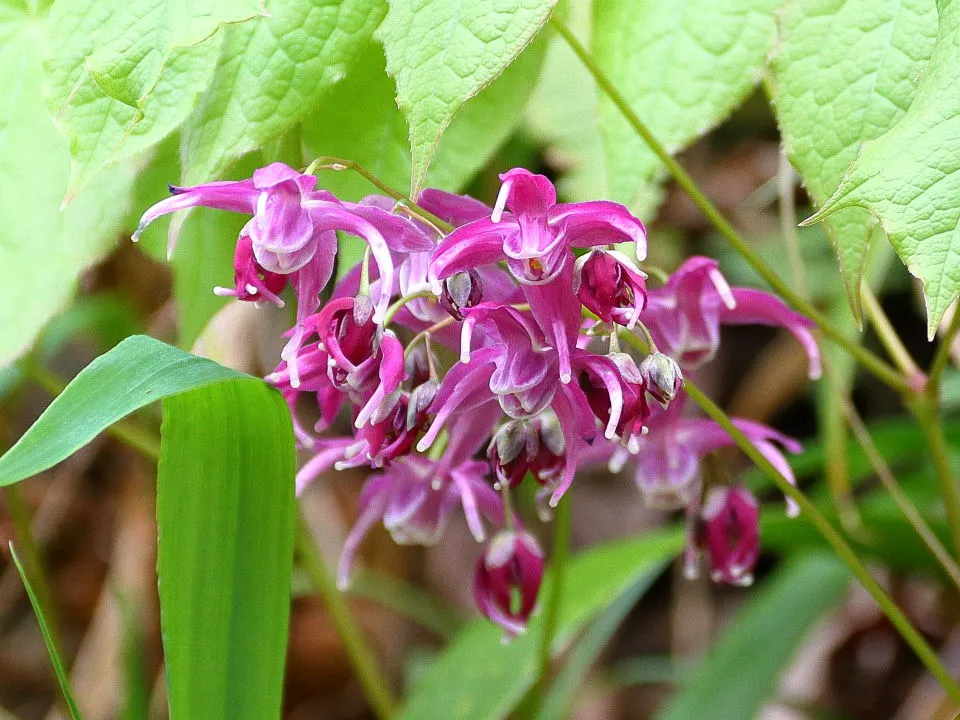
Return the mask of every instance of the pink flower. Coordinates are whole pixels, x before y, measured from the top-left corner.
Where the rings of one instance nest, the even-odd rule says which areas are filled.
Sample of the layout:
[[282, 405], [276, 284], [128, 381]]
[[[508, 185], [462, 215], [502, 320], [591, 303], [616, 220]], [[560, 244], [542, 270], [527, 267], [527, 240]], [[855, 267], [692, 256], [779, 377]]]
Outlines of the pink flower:
[[505, 259], [510, 270], [522, 284], [542, 284], [554, 279], [568, 260], [572, 260], [571, 247], [589, 247], [631, 241], [636, 242], [637, 256], [642, 259], [646, 253], [646, 234], [643, 225], [622, 205], [605, 201], [557, 205], [555, 188], [546, 177], [516, 168], [500, 176], [503, 183], [495, 207], [489, 218], [478, 219], [458, 228], [444, 239], [434, 253], [430, 274], [435, 295], [441, 292], [440, 280], [460, 272]]
[[624, 254], [617, 251], [593, 250], [577, 259], [574, 270], [573, 291], [584, 306], [607, 323], [613, 322], [631, 328], [635, 325], [646, 302], [645, 274]]
[[804, 348], [809, 358], [809, 375], [812, 380], [819, 377], [821, 372], [819, 349], [809, 330], [814, 324], [805, 317], [792, 311], [778, 298], [762, 291], [744, 288], [730, 288], [720, 272], [716, 261], [703, 257], [693, 257], [682, 264], [670, 277], [664, 287], [648, 291], [647, 306], [641, 314], [641, 319], [651, 332], [659, 350], [676, 359], [683, 368], [696, 369], [715, 356], [720, 343], [719, 330], [721, 324], [760, 324], [784, 327], [794, 335]]
[[713, 486], [707, 492], [696, 523], [695, 540], [697, 547], [706, 553], [710, 564], [710, 576], [713, 581], [737, 585], [750, 585], [754, 579], [752, 573], [759, 555], [759, 515], [757, 503], [751, 492], [742, 486]]
[[[649, 421], [649, 433], [640, 438], [635, 456], [636, 464], [635, 481], [649, 506], [674, 509], [689, 503], [695, 496], [700, 478], [700, 459], [719, 448], [736, 446], [735, 441], [714, 420], [683, 416], [684, 395], [672, 402], [668, 408], [651, 414]], [[797, 441], [773, 429], [750, 420], [733, 418], [733, 423], [790, 482], [795, 482], [793, 471], [778, 445], [793, 453], [799, 453], [803, 448]], [[788, 514], [794, 515], [799, 511], [793, 501], [787, 498]]]
[[544, 556], [535, 538], [525, 531], [508, 530], [498, 533], [484, 550], [478, 559], [474, 577], [473, 592], [476, 605], [482, 614], [503, 628], [509, 637], [522, 634], [535, 607], [544, 572]]
[[500, 427], [491, 440], [487, 452], [491, 467], [498, 481], [512, 488], [518, 486], [529, 472], [538, 484], [554, 486], [563, 473], [566, 465], [565, 441], [554, 416], [545, 413], [531, 420], [511, 420]]

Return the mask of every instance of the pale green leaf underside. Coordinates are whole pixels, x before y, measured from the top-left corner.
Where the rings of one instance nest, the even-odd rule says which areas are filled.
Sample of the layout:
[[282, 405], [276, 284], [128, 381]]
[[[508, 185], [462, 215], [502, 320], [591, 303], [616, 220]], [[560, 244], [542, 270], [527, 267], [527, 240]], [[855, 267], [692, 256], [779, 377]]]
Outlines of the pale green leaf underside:
[[[772, 64], [776, 95], [775, 107], [787, 155], [799, 172], [814, 204], [822, 204], [840, 183], [863, 142], [885, 133], [904, 115], [916, 92], [918, 79], [931, 54], [937, 29], [935, 0], [791, 0], [780, 15], [780, 39]], [[827, 230], [837, 252], [851, 306], [859, 318], [859, 289], [865, 255], [874, 221], [863, 209], [850, 209], [831, 217]]]
[[960, 64], [960, 0], [944, 0], [939, 3], [939, 29], [935, 47], [912, 104], [897, 124], [886, 133], [866, 143], [837, 190], [810, 221], [822, 219], [843, 208], [859, 206], [869, 209], [879, 220], [890, 241], [912, 274], [923, 282], [928, 318], [928, 335], [932, 338], [945, 311], [960, 293], [960, 203], [956, 202], [960, 194], [960, 95], [956, 90], [956, 69]]
[[[400, 720], [443, 717], [447, 720], [496, 720], [507, 717], [535, 680], [543, 614], [533, 617], [526, 633], [507, 644], [502, 643], [502, 630], [486, 620], [478, 621], [466, 627], [435, 661], [431, 669], [410, 693]], [[682, 534], [672, 530], [635, 539], [613, 542], [586, 552], [572, 559], [566, 573], [560, 598], [559, 615], [554, 638], [554, 653], [564, 648], [584, 625], [638, 584], [647, 587], [654, 581], [666, 562], [681, 550], [683, 542]], [[549, 593], [549, 579], [541, 591], [545, 598]]]
[[[383, 51], [378, 45], [371, 45], [363, 51], [357, 63], [303, 123], [302, 132], [305, 147], [311, 156], [327, 155], [355, 160], [389, 185], [403, 188], [410, 179], [411, 155], [406, 122], [395, 101], [395, 83], [386, 73]], [[425, 185], [457, 193], [487, 163], [518, 122], [543, 59], [544, 43], [537, 39], [494, 81], [466, 103], [442, 136], [427, 174]], [[320, 183], [342, 198], [355, 200], [376, 190], [367, 181], [354, 173], [320, 171]], [[356, 117], [363, 117], [363, 123], [353, 122]]]
[[[781, 0], [649, 0], [605, 0], [595, 3], [593, 49], [599, 63], [642, 120], [671, 153], [677, 152], [722, 121], [756, 85], [775, 38], [774, 13]], [[650, 183], [660, 174], [661, 164], [608, 98], [602, 96], [599, 106], [599, 120], [604, 146], [611, 198], [639, 211], [649, 204]]]
[[498, 76], [528, 44], [548, 17], [555, 0], [395, 0], [390, 0], [388, 14], [380, 30], [387, 57], [387, 70], [396, 81], [398, 103], [408, 122], [412, 161], [411, 193], [416, 196], [425, 182], [427, 171], [441, 135], [465, 102]]
[[57, 38], [46, 64], [48, 101], [59, 128], [70, 141], [70, 153], [73, 160], [69, 198], [105, 165], [149, 147], [167, 135], [183, 121], [210, 80], [220, 51], [221, 35], [217, 30], [221, 24], [247, 20], [263, 12], [256, 0], [177, 0], [159, 3], [149, 0], [59, 0], [50, 12], [51, 36]]
[[105, 254], [116, 238], [130, 198], [131, 168], [122, 165], [98, 184], [79, 194], [65, 210], [58, 209], [68, 185], [70, 163], [66, 140], [55, 130], [42, 95], [42, 49], [50, 42], [41, 23], [34, 19], [14, 23], [12, 15], [3, 27], [4, 38], [0, 44], [0, 130], [0, 304], [4, 309], [0, 330], [0, 366], [7, 365], [27, 350], [44, 324], [68, 303], [80, 272]]
[[[382, 0], [290, 0], [268, 4], [270, 16], [259, 21], [225, 28], [222, 50], [210, 86], [185, 124], [183, 132], [183, 153], [186, 184], [193, 184], [219, 176], [235, 159], [277, 137], [287, 128], [301, 119], [347, 72], [383, 17], [385, 6]], [[366, 119], [356, 115], [351, 125], [362, 125]]]

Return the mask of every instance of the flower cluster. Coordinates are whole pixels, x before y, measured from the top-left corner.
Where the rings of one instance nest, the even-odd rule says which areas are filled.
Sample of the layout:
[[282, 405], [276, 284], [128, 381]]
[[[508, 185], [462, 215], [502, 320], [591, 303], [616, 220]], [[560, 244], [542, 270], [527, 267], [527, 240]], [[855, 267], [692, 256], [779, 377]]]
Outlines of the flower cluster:
[[[624, 207], [609, 201], [561, 204], [549, 179], [518, 168], [506, 173], [493, 209], [471, 198], [428, 189], [412, 208], [380, 195], [349, 204], [316, 187], [316, 178], [276, 163], [256, 171], [250, 180], [171, 188], [172, 196], [145, 212], [138, 232], [159, 215], [194, 206], [213, 207], [251, 215], [238, 238], [234, 260], [234, 287], [214, 290], [241, 300], [284, 305], [283, 293], [296, 298], [296, 317], [277, 367], [266, 379], [282, 392], [294, 415], [297, 441], [313, 455], [296, 476], [298, 494], [325, 469], [366, 466], [374, 469], [361, 492], [359, 519], [346, 541], [337, 577], [342, 587], [349, 582], [351, 563], [366, 532], [380, 521], [398, 543], [436, 544], [453, 514], [461, 510], [481, 549], [472, 585], [478, 609], [512, 635], [523, 631], [534, 608], [544, 568], [544, 554], [509, 502], [509, 493], [524, 482], [535, 482], [542, 514], [546, 517], [570, 487], [578, 469], [607, 461], [614, 470], [630, 463], [643, 498], [658, 508], [687, 508], [690, 519], [689, 568], [695, 571], [698, 551], [706, 554], [714, 580], [747, 584], [758, 553], [757, 504], [741, 487], [704, 486], [698, 466], [705, 455], [734, 442], [719, 425], [690, 411], [683, 389], [684, 378], [716, 355], [722, 324], [757, 323], [787, 327], [807, 350], [812, 378], [819, 373], [819, 354], [805, 319], [765, 292], [729, 286], [712, 259], [692, 257], [656, 288], [636, 263], [646, 258], [646, 228]], [[791, 472], [780, 448], [798, 452], [797, 442], [755, 422], [735, 419], [736, 426], [790, 479]], [[337, 249], [337, 230], [362, 238], [369, 248], [364, 260], [329, 290]], [[324, 434], [343, 411], [350, 414], [352, 432], [346, 437]]]

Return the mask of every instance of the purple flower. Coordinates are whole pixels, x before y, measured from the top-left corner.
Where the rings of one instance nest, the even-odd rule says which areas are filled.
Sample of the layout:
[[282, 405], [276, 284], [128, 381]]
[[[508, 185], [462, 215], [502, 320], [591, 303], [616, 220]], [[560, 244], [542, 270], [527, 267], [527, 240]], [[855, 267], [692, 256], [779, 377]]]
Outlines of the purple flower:
[[632, 329], [638, 320], [646, 302], [645, 274], [624, 254], [617, 251], [593, 250], [577, 259], [574, 269], [573, 291], [584, 306], [607, 323], [614, 322]]
[[430, 275], [435, 294], [441, 294], [440, 280], [460, 272], [505, 259], [510, 270], [522, 284], [543, 284], [555, 278], [568, 260], [572, 260], [571, 247], [590, 247], [630, 241], [636, 242], [637, 256], [642, 259], [646, 253], [646, 234], [643, 225], [622, 205], [605, 201], [557, 205], [555, 188], [546, 177], [516, 168], [500, 176], [503, 183], [492, 214], [459, 227], [442, 241], [434, 253]]
[[488, 412], [472, 417], [465, 417], [451, 427], [449, 444], [439, 461], [413, 455], [400, 458], [382, 473], [371, 476], [362, 490], [359, 502], [359, 517], [345, 543], [338, 570], [338, 586], [347, 587], [352, 562], [361, 541], [372, 526], [380, 519], [397, 543], [431, 545], [438, 542], [458, 503], [463, 507], [469, 528], [477, 541], [482, 542], [485, 536], [481, 515], [496, 526], [502, 522], [503, 512], [502, 500], [485, 479], [490, 470], [487, 463], [470, 459], [492, 426], [493, 415]]
[[639, 367], [639, 372], [644, 382], [647, 392], [664, 408], [676, 397], [682, 388], [684, 380], [680, 367], [672, 358], [659, 352], [654, 352], [643, 359]]
[[553, 486], [563, 474], [566, 464], [565, 442], [558, 424], [552, 414], [545, 413], [531, 420], [510, 420], [498, 429], [491, 440], [487, 452], [491, 467], [498, 481], [510, 487], [518, 486], [529, 471], [537, 483], [546, 486]]
[[[648, 506], [672, 509], [688, 504], [695, 496], [700, 478], [700, 459], [719, 448], [736, 446], [735, 441], [714, 421], [704, 418], [687, 417], [683, 415], [684, 396], [680, 396], [665, 409], [652, 413], [649, 419], [649, 433], [639, 439], [636, 455], [636, 482]], [[799, 453], [803, 448], [796, 440], [759, 423], [734, 417], [732, 422], [791, 483], [795, 482], [792, 470], [778, 445], [793, 453]], [[799, 509], [791, 499], [787, 498], [788, 515], [795, 516]]]
[[696, 523], [695, 540], [697, 546], [706, 553], [710, 564], [710, 576], [713, 581], [737, 585], [750, 585], [754, 579], [752, 573], [759, 555], [759, 515], [757, 502], [751, 492], [742, 486], [713, 486], [707, 492]]
[[821, 373], [819, 349], [809, 329], [814, 324], [803, 316], [790, 310], [781, 300], [765, 292], [744, 288], [730, 288], [720, 272], [716, 261], [703, 257], [693, 257], [682, 264], [670, 277], [664, 287], [648, 291], [647, 306], [641, 314], [641, 319], [651, 332], [659, 349], [677, 360], [682, 367], [692, 370], [713, 359], [719, 346], [720, 324], [760, 324], [784, 327], [794, 335], [806, 350], [809, 360], [809, 376], [815, 380]]
[[544, 556], [535, 538], [525, 531], [508, 530], [498, 533], [484, 550], [478, 559], [474, 577], [473, 592], [476, 605], [482, 614], [505, 630], [509, 638], [524, 633], [529, 618], [535, 607], [544, 572]]

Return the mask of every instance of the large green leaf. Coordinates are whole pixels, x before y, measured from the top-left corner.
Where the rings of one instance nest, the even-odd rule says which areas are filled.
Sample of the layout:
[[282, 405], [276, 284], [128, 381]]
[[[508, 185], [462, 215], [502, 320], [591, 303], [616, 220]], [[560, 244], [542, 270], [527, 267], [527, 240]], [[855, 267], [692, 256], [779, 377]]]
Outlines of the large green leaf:
[[795, 558], [751, 594], [748, 602], [726, 629], [703, 662], [684, 679], [683, 688], [657, 716], [659, 720], [685, 720], [708, 717], [712, 720], [747, 720], [756, 717], [775, 688], [779, 675], [786, 667], [813, 624], [843, 598], [849, 582], [849, 572], [835, 557], [824, 555], [808, 555]]
[[[268, 4], [269, 18], [225, 28], [222, 53], [209, 88], [184, 126], [183, 153], [186, 185], [220, 176], [233, 160], [275, 138], [305, 115], [349, 70], [361, 49], [367, 46], [373, 31], [382, 19], [386, 9], [383, 0], [279, 0]], [[367, 120], [361, 115], [354, 115], [349, 126], [364, 125]]]
[[387, 61], [387, 70], [396, 80], [398, 104], [408, 120], [412, 162], [411, 194], [416, 197], [425, 182], [427, 170], [442, 134], [466, 101], [497, 77], [525, 48], [546, 20], [556, 0], [504, 0], [494, 3], [483, 0], [390, 0], [388, 13], [381, 30]]
[[[540, 634], [543, 620], [542, 615], [532, 619], [527, 633], [506, 644], [502, 643], [502, 630], [486, 621], [478, 621], [465, 628], [434, 663], [433, 667], [411, 692], [401, 718], [408, 720], [443, 717], [447, 720], [498, 720], [508, 715], [536, 680]], [[572, 559], [567, 569], [563, 585], [554, 645], [555, 651], [565, 647], [585, 624], [638, 584], [648, 588], [668, 560], [679, 552], [683, 542], [680, 532], [663, 532], [634, 539], [614, 542], [586, 552]], [[545, 598], [549, 593], [549, 579], [541, 592]]]
[[923, 282], [928, 318], [928, 336], [932, 338], [946, 309], [960, 294], [960, 205], [955, 201], [960, 194], [960, 96], [956, 91], [956, 69], [960, 61], [960, 0], [938, 1], [939, 29], [934, 50], [913, 102], [898, 123], [886, 133], [866, 143], [837, 190], [808, 222], [820, 220], [844, 208], [859, 206], [869, 209], [879, 220], [890, 241], [912, 274]]
[[[780, 39], [772, 65], [776, 98], [775, 107], [786, 150], [814, 202], [821, 205], [837, 187], [864, 140], [873, 139], [890, 129], [904, 115], [916, 92], [917, 79], [931, 56], [937, 29], [935, 0], [794, 0], [786, 4], [780, 16]], [[864, 209], [849, 209], [831, 218], [826, 229], [837, 252], [849, 300], [856, 316], [860, 316], [859, 286], [874, 221]]]
[[233, 720], [279, 718], [288, 627], [293, 550], [295, 453], [290, 413], [278, 394], [261, 382], [242, 381], [215, 385], [168, 397], [163, 402], [164, 420], [158, 478], [157, 513], [159, 532], [158, 569], [163, 633], [171, 717]]
[[[756, 85], [775, 38], [774, 12], [781, 0], [687, 0], [681, 4], [669, 0], [605, 0], [595, 3], [593, 46], [597, 60], [643, 121], [671, 153], [679, 151], [724, 119]], [[659, 174], [661, 164], [633, 130], [609, 98], [602, 97], [599, 106], [599, 120], [604, 143], [611, 196], [646, 217], [652, 212], [650, 184]]]
[[159, 2], [155, 0], [59, 0], [50, 13], [53, 52], [47, 63], [49, 106], [62, 132], [68, 137], [73, 161], [69, 196], [87, 182], [104, 164], [135, 153], [158, 142], [184, 120], [212, 76], [220, 49], [222, 34], [217, 32], [221, 24], [246, 20], [264, 12], [257, 0], [194, 0], [190, 2]]
[[164, 418], [158, 484], [159, 573], [162, 623], [172, 717], [250, 719], [279, 717], [292, 569], [295, 459], [291, 420], [283, 398], [261, 381], [144, 336], [133, 336], [96, 359], [73, 380], [0, 462], [0, 486], [8, 485], [45, 470], [73, 453], [118, 419], [158, 399], [164, 399]]
[[[302, 135], [307, 151], [313, 156], [327, 155], [355, 160], [389, 185], [402, 188], [408, 183], [411, 170], [411, 154], [406, 121], [396, 105], [394, 81], [385, 73], [385, 59], [381, 47], [372, 44], [362, 53], [362, 57], [303, 124]], [[461, 190], [490, 159], [518, 122], [543, 60], [544, 44], [536, 40], [492, 83], [466, 102], [441, 138], [427, 174], [426, 184], [454, 192]], [[322, 172], [320, 182], [342, 198], [355, 200], [374, 191], [368, 182], [353, 172]]]
[[43, 18], [27, 16], [9, 7], [0, 20], [0, 120], [0, 304], [4, 309], [0, 332], [0, 367], [10, 363], [27, 349], [46, 321], [60, 311], [70, 298], [80, 271], [102, 257], [115, 240], [130, 197], [131, 167], [119, 166], [111, 175], [79, 195], [63, 212], [58, 209], [68, 185], [69, 159], [67, 144], [52, 125], [41, 91], [43, 50], [50, 42]]

